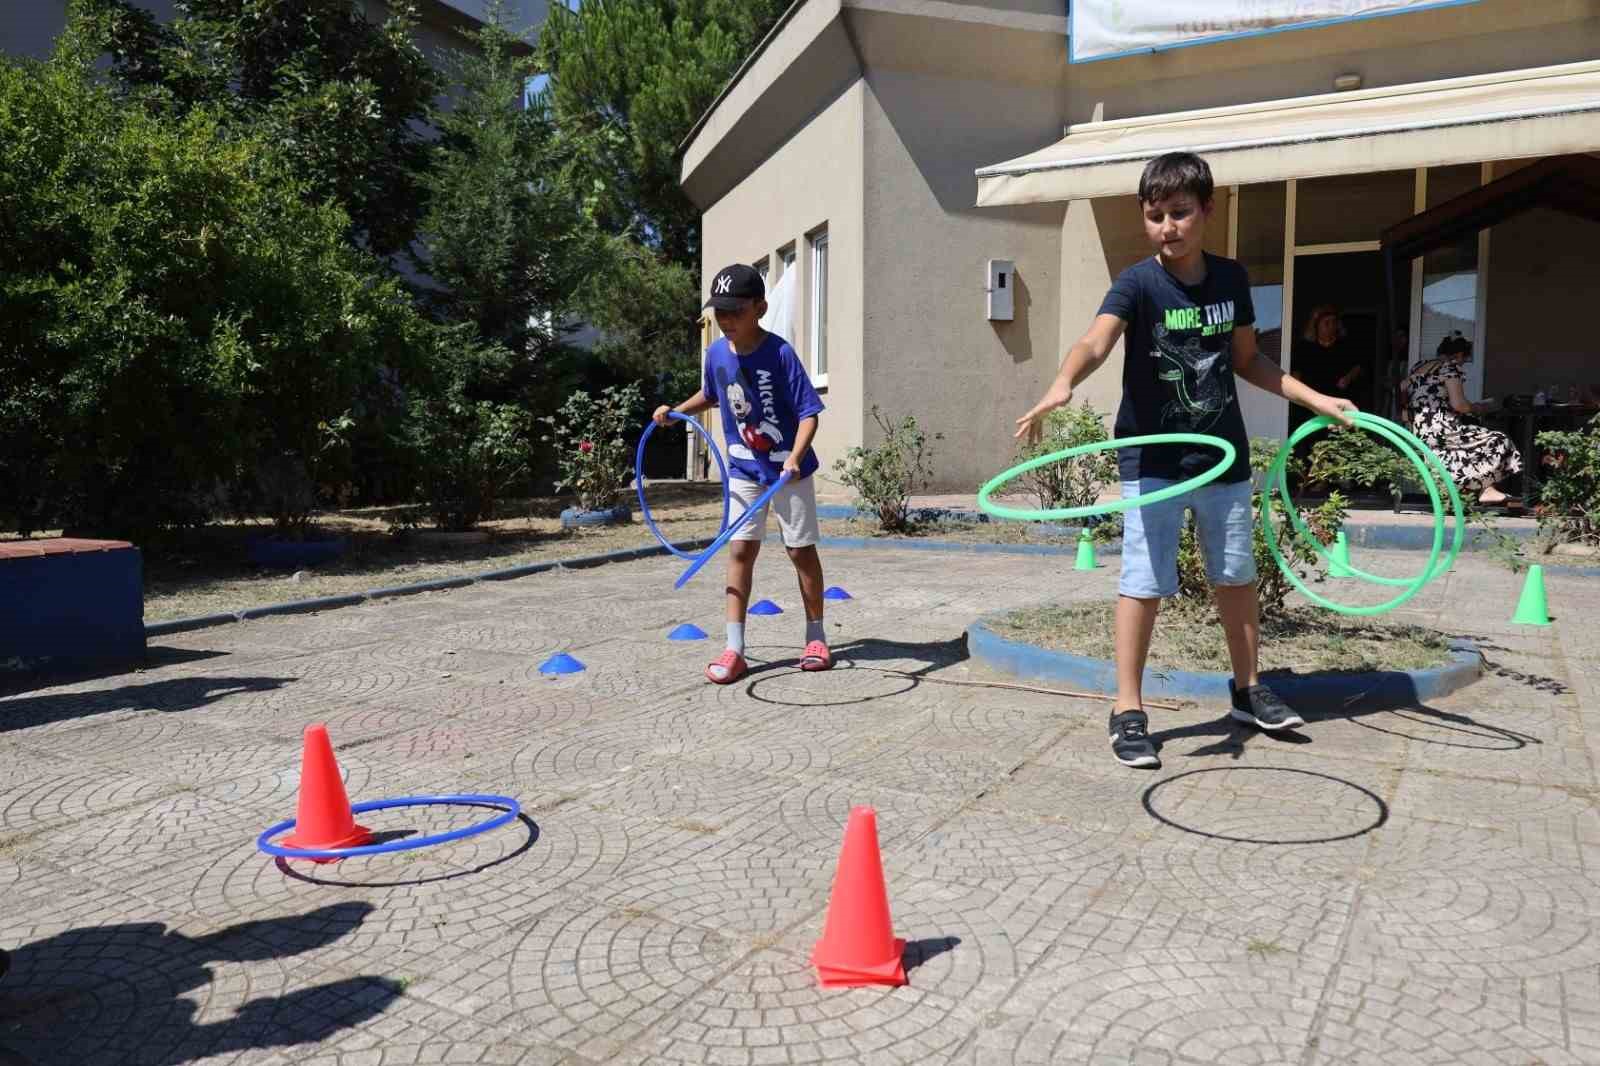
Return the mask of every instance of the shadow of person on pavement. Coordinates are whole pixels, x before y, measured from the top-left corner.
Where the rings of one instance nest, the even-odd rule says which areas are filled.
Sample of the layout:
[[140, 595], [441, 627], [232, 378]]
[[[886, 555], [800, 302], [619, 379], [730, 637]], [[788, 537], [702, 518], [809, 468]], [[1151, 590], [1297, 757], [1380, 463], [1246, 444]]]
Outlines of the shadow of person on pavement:
[[[34, 1066], [140, 1063], [150, 1066], [178, 1066], [196, 1059], [252, 1050], [320, 1042], [378, 1015], [401, 994], [402, 985], [385, 977], [357, 976], [301, 987], [286, 968], [248, 970], [241, 964], [265, 962], [327, 947], [360, 926], [373, 909], [369, 902], [346, 902], [298, 915], [240, 923], [207, 935], [190, 937], [159, 922], [126, 923], [73, 928], [11, 948], [9, 972], [0, 981], [0, 1063], [19, 1060]], [[243, 990], [273, 989], [275, 977], [285, 990], [244, 999]], [[229, 1012], [230, 993], [243, 1000]], [[196, 1021], [200, 1014], [216, 1020]]]

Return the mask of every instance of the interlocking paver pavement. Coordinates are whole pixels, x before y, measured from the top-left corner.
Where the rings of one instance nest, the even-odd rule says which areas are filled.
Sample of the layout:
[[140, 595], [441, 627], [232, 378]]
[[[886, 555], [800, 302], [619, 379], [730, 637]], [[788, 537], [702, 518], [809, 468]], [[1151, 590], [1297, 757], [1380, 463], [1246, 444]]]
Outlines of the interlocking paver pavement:
[[[781, 558], [767, 561], [762, 590], [789, 613], [751, 621], [750, 679], [716, 688], [699, 678], [714, 643], [669, 643], [666, 630], [688, 619], [717, 632], [721, 583], [708, 578], [674, 595], [675, 562], [643, 561], [160, 638], [143, 672], [0, 688], [0, 942], [14, 957], [0, 991], [0, 1063], [313, 1065], [704, 1063], [1220, 1064], [1600, 1063], [1600, 725], [1599, 582], [1551, 572], [1552, 629], [1510, 627], [1519, 579], [1471, 556], [1403, 613], [1479, 641], [1490, 667], [1483, 682], [1425, 707], [1321, 717], [1293, 735], [1270, 737], [1227, 722], [1219, 707], [1152, 714], [1166, 766], [1152, 775], [1113, 764], [1100, 702], [939, 683], [989, 678], [966, 658], [962, 630], [980, 612], [1042, 599], [1110, 597], [1117, 568], [1077, 574], [1054, 558], [871, 550], [831, 552], [828, 575], [857, 598], [829, 606], [838, 669], [810, 676], [795, 669], [802, 619]], [[354, 799], [449, 791], [509, 792], [525, 803], [523, 822], [451, 845], [333, 865], [277, 864], [254, 851], [255, 833], [294, 812], [301, 730], [326, 721]], [[910, 987], [820, 992], [810, 966], [849, 809], [876, 806], [897, 934], [907, 939]], [[364, 817], [379, 832], [433, 832], [468, 824], [481, 809], [415, 808]], [[536, 665], [558, 649], [578, 655], [586, 673], [545, 679]], [[1402, 575], [1422, 557], [1378, 554], [1370, 569]]]

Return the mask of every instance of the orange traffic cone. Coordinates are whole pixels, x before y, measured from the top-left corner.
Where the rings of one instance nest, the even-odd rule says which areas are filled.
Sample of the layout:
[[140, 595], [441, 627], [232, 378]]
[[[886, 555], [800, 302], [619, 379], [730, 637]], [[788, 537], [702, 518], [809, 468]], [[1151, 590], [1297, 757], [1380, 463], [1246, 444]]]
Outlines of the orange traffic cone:
[[902, 959], [905, 941], [894, 938], [878, 842], [875, 809], [868, 807], [853, 808], [847, 826], [822, 939], [817, 944], [811, 957], [824, 988], [907, 984]]
[[[351, 808], [325, 725], [318, 723], [307, 727], [304, 734], [301, 783], [297, 811], [295, 831], [283, 841], [284, 846], [316, 850], [322, 850], [358, 846], [372, 839], [370, 831], [354, 822]], [[311, 860], [324, 862], [339, 861], [331, 859]]]

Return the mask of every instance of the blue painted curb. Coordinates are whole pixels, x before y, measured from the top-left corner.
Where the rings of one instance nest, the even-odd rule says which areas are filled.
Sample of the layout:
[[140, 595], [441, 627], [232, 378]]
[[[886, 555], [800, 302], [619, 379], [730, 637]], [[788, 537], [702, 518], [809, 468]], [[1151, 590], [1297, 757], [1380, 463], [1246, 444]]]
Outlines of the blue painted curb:
[[373, 590], [364, 594], [366, 599], [375, 600], [399, 597], [427, 592], [466, 587], [475, 583], [479, 578], [471, 576], [433, 580], [414, 584]]
[[240, 620], [236, 613], [221, 613], [209, 615], [145, 624], [146, 638], [150, 637], [175, 634], [235, 623]]
[[238, 613], [239, 620], [248, 620], [261, 617], [307, 613], [336, 608], [357, 605], [366, 602], [366, 594], [353, 594], [349, 595], [327, 597], [247, 609]]
[[[1431, 545], [1433, 530], [1431, 524], [1427, 527], [1379, 523], [1358, 523], [1346, 525], [1350, 546], [1394, 550], [1414, 550], [1427, 551]], [[988, 524], [991, 520], [990, 516], [979, 511], [953, 508], [922, 508], [911, 511], [913, 519], [923, 521], [937, 519]], [[818, 506], [819, 518], [830, 519], [870, 518], [870, 513], [848, 505], [831, 504]], [[1055, 523], [1035, 523], [1034, 527], [1046, 535], [1077, 538], [1083, 526]], [[1481, 550], [1489, 538], [1483, 529], [1471, 529], [1464, 538], [1462, 551]], [[1509, 536], [1524, 544], [1534, 539], [1537, 530], [1517, 528], [1502, 531]], [[1451, 535], [1447, 524], [1446, 537]]]
[[[1313, 712], [1398, 709], [1445, 696], [1477, 681], [1483, 672], [1482, 656], [1474, 644], [1466, 641], [1453, 641], [1448, 664], [1430, 670], [1307, 675], [1267, 674], [1263, 680], [1298, 711]], [[1001, 637], [989, 625], [988, 615], [968, 627], [968, 654], [987, 665], [1022, 678], [1066, 684], [1080, 690], [1114, 695], [1117, 689], [1114, 662], [1055, 651]], [[1230, 703], [1230, 675], [1148, 670], [1144, 674], [1144, 693], [1152, 698], [1181, 699], [1212, 703]]]
[[557, 566], [556, 562], [547, 562], [520, 566], [485, 572], [475, 576], [477, 581], [498, 581], [509, 580], [551, 571]]
[[[882, 549], [934, 552], [967, 552], [985, 554], [999, 554], [1076, 556], [1076, 544], [1015, 544], [884, 538], [854, 538], [823, 536], [818, 541], [818, 546], [845, 549]], [[1097, 554], [1120, 555], [1120, 544], [1115, 543], [1108, 545], [1097, 545]], [[768, 540], [779, 541], [779, 534], [768, 535]]]

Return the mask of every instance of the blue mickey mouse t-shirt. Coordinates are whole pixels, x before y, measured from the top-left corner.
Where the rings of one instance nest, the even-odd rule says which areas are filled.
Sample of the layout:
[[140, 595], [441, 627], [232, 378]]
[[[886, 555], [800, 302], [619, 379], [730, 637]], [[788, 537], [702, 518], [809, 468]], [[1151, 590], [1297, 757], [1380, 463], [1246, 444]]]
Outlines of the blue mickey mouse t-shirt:
[[[740, 357], [725, 337], [714, 342], [706, 352], [703, 382], [704, 394], [719, 406], [731, 476], [767, 484], [775, 482], [791, 453], [801, 420], [821, 413], [825, 408], [792, 347], [780, 337], [769, 333], [755, 351]], [[800, 477], [809, 477], [820, 465], [813, 450], [809, 448], [800, 465]]]

